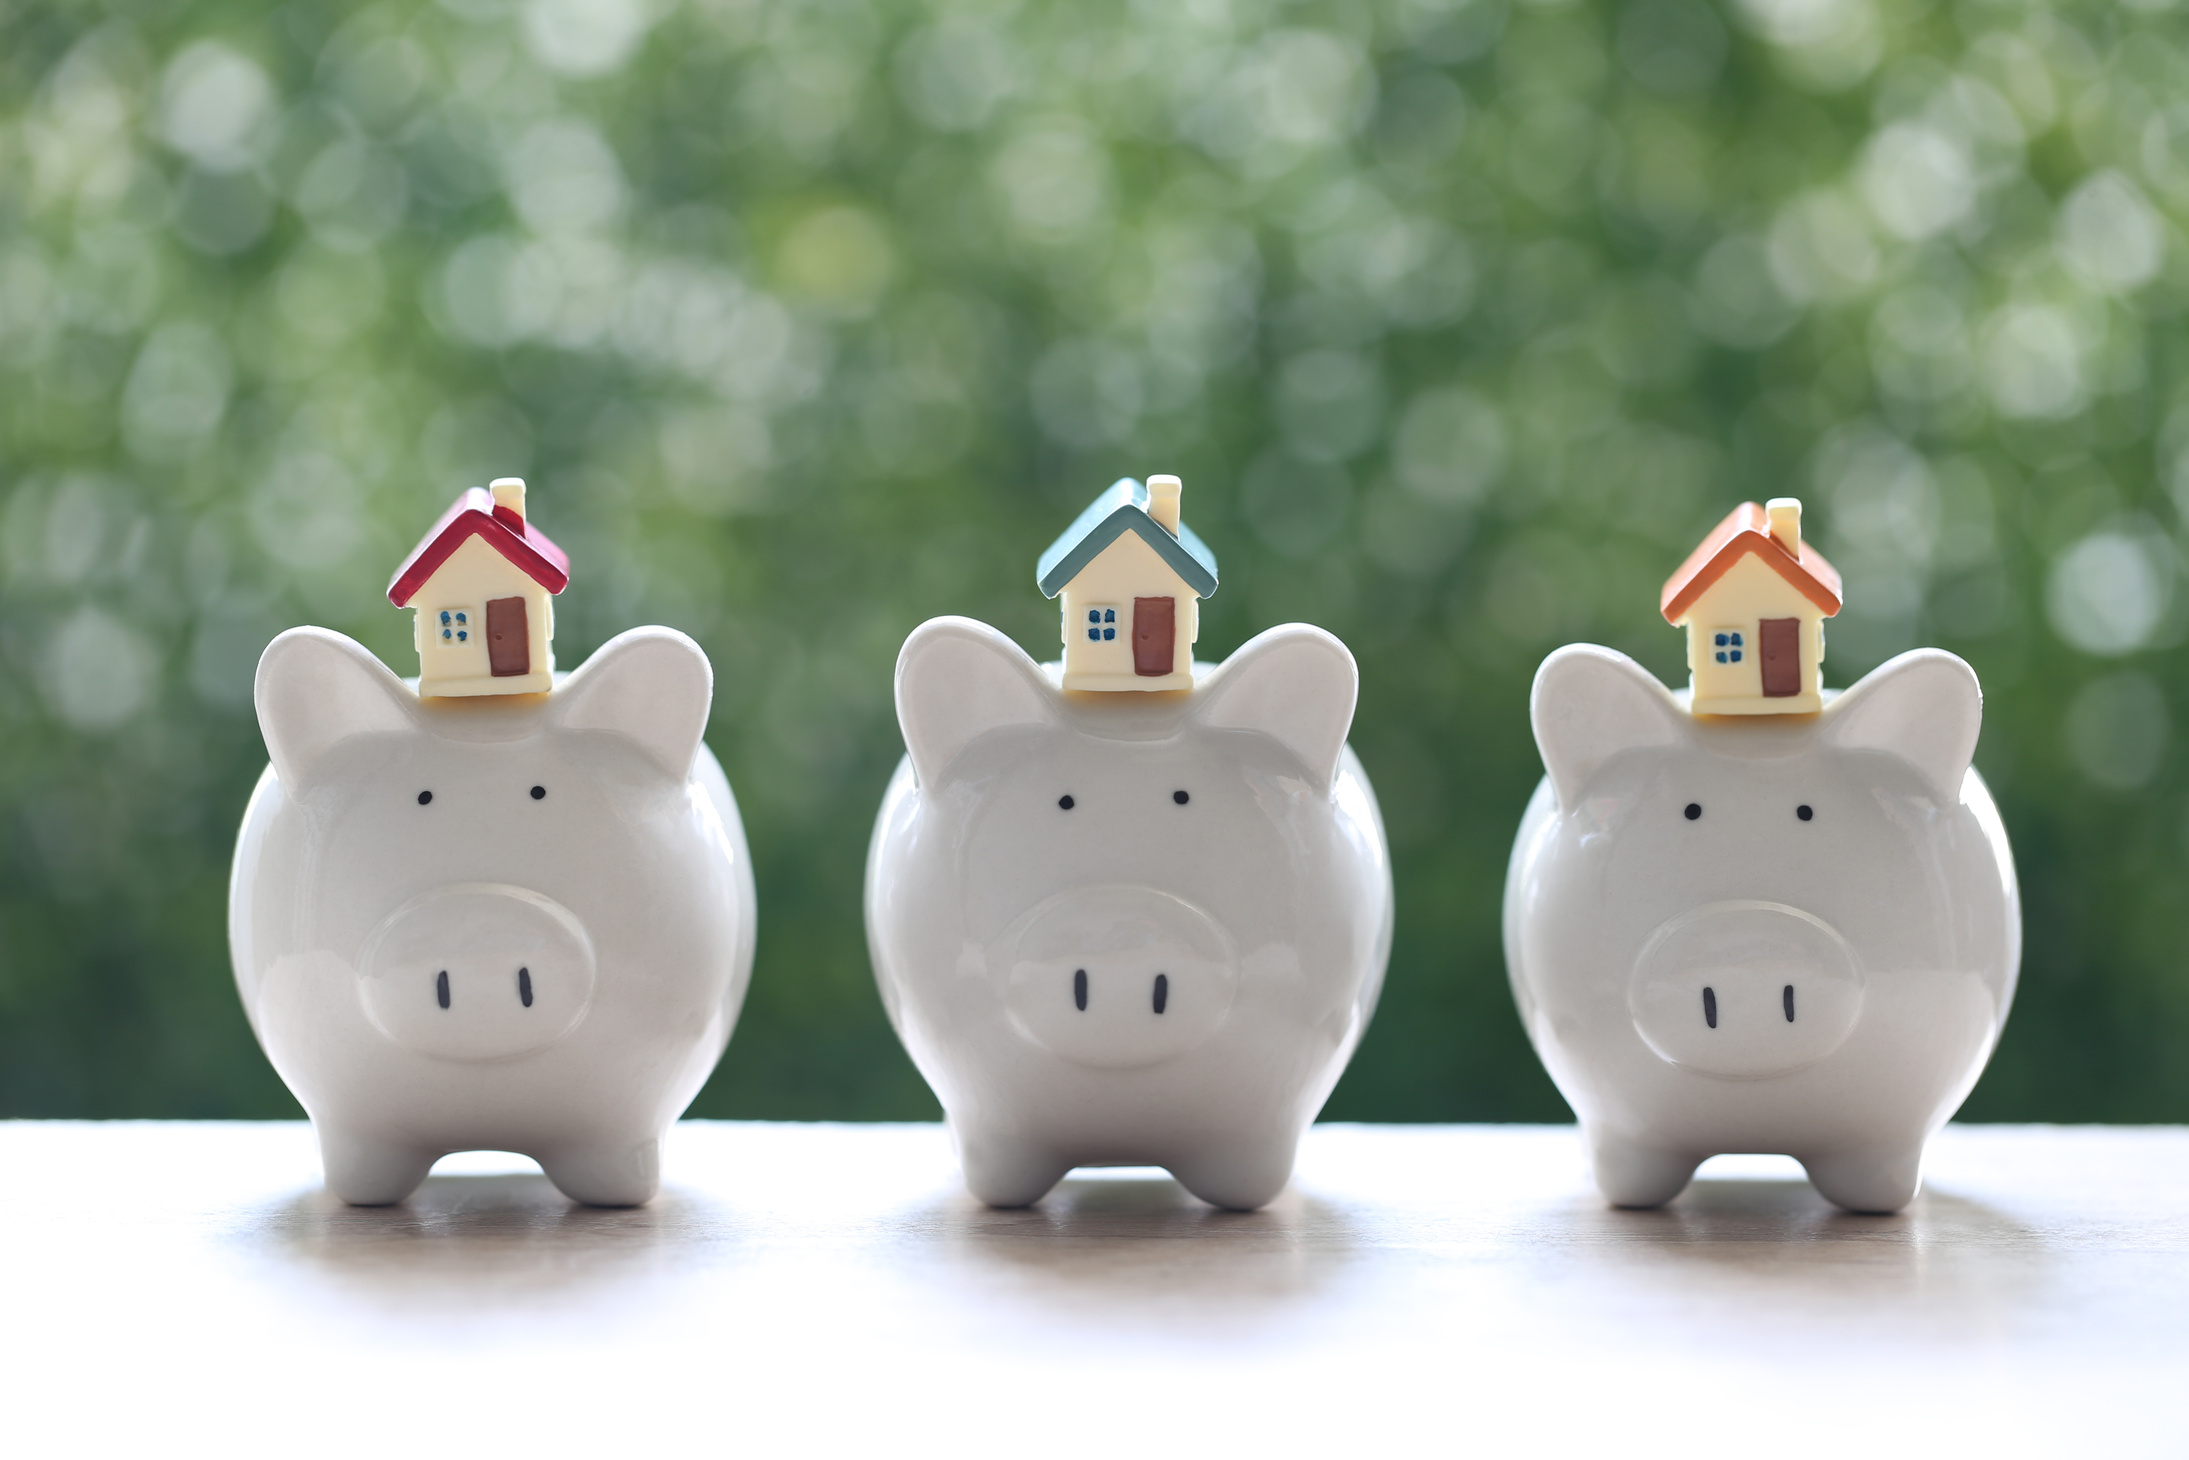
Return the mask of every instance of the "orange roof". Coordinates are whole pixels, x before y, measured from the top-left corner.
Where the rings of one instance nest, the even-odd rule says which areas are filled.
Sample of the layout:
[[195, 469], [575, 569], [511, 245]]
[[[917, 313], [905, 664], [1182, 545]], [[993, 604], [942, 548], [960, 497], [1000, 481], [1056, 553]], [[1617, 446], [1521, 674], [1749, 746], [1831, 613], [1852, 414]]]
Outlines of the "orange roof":
[[1810, 545], [1803, 542], [1798, 558], [1770, 536], [1767, 510], [1756, 502], [1745, 502], [1724, 518], [1663, 585], [1660, 608], [1667, 622], [1677, 625], [1696, 601], [1745, 554], [1754, 554], [1829, 617], [1837, 614], [1842, 604], [1840, 574]]

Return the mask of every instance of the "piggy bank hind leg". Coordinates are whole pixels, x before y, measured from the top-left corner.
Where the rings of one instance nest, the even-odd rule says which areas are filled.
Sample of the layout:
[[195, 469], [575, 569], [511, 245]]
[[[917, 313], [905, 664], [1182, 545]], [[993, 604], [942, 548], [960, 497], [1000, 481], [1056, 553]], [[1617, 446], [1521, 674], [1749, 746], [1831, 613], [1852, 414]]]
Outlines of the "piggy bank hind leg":
[[1643, 1144], [1630, 1138], [1601, 1131], [1588, 1133], [1595, 1179], [1601, 1193], [1609, 1204], [1623, 1208], [1654, 1208], [1672, 1200], [1686, 1188], [1700, 1163], [1700, 1157]]
[[659, 1137], [650, 1136], [635, 1141], [627, 1139], [573, 1145], [534, 1154], [548, 1178], [567, 1197], [582, 1204], [603, 1207], [631, 1207], [645, 1204], [659, 1192]]
[[1920, 1186], [1922, 1143], [1917, 1142], [1869, 1146], [1824, 1156], [1801, 1158], [1812, 1183], [1827, 1200], [1847, 1211], [1860, 1214], [1896, 1214], [1913, 1200]]
[[362, 1206], [392, 1205], [407, 1199], [422, 1183], [441, 1152], [361, 1137], [317, 1121], [314, 1125], [320, 1147], [326, 1188], [347, 1204]]
[[1277, 1132], [1227, 1140], [1222, 1145], [1167, 1165], [1170, 1172], [1192, 1195], [1211, 1205], [1234, 1211], [1255, 1211], [1273, 1201], [1289, 1181], [1295, 1162], [1300, 1133], [1287, 1129]]

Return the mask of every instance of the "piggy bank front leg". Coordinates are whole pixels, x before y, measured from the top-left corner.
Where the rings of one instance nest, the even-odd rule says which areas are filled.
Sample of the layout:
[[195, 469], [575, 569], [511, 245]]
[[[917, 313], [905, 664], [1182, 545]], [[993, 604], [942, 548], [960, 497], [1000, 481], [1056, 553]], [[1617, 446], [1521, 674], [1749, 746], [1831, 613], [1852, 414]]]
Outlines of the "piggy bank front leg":
[[1823, 1156], [1806, 1156], [1801, 1159], [1812, 1183], [1823, 1197], [1846, 1211], [1861, 1214], [1892, 1214], [1900, 1211], [1911, 1202], [1919, 1189], [1923, 1148], [1921, 1138], [1915, 1140], [1865, 1146]]
[[1607, 1202], [1620, 1208], [1654, 1208], [1669, 1202], [1687, 1187], [1702, 1159], [1698, 1156], [1651, 1146], [1625, 1136], [1600, 1130], [1588, 1131], [1595, 1181]]
[[1043, 1197], [1069, 1173], [1073, 1163], [1023, 1139], [977, 1130], [968, 1130], [954, 1123], [953, 1130], [967, 1189], [978, 1201], [995, 1208], [1017, 1208], [1029, 1206]]
[[1167, 1163], [1172, 1175], [1194, 1196], [1216, 1207], [1242, 1212], [1258, 1210], [1273, 1201], [1289, 1181], [1296, 1160], [1300, 1131], [1288, 1125], [1281, 1129], [1235, 1134], [1190, 1157]]
[[566, 1197], [585, 1205], [603, 1207], [630, 1207], [642, 1205], [657, 1195], [660, 1182], [659, 1137], [650, 1135], [636, 1140], [625, 1138], [578, 1144], [534, 1154], [548, 1178]]
[[315, 1122], [327, 1189], [347, 1204], [362, 1206], [391, 1205], [405, 1200], [419, 1187], [442, 1152], [364, 1137], [319, 1120]]

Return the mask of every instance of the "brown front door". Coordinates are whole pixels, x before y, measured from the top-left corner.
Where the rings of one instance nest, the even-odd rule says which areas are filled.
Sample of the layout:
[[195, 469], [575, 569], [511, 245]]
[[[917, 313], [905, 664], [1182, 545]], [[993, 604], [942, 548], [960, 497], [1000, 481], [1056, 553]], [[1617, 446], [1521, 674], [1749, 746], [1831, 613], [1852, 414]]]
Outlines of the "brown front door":
[[1135, 599], [1132, 638], [1136, 675], [1146, 677], [1164, 676], [1173, 672], [1175, 664], [1175, 597], [1141, 597]]
[[530, 673], [528, 616], [526, 602], [521, 596], [488, 601], [486, 605], [486, 624], [491, 673], [494, 677], [524, 676]]
[[1803, 677], [1800, 656], [1800, 620], [1793, 618], [1762, 620], [1759, 625], [1762, 689], [1765, 697], [1791, 697], [1801, 693]]

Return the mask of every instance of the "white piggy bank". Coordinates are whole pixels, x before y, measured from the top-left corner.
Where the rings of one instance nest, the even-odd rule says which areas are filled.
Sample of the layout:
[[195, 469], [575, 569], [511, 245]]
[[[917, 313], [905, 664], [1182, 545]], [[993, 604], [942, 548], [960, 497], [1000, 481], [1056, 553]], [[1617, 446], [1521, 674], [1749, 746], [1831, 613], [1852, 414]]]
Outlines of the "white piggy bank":
[[727, 1043], [748, 982], [754, 946], [755, 896], [743, 830], [728, 782], [701, 740], [711, 699], [711, 669], [699, 647], [671, 629], [637, 629], [615, 638], [547, 694], [421, 699], [358, 643], [325, 629], [296, 628], [273, 640], [257, 669], [256, 704], [272, 761], [246, 810], [231, 877], [230, 938], [237, 984], [254, 1030], [276, 1069], [313, 1119], [329, 1189], [353, 1204], [400, 1202], [447, 1152], [496, 1148], [533, 1156], [566, 1196], [597, 1205], [640, 1204], [658, 1189], [658, 1138], [695, 1095]]
[[965, 618], [926, 622], [907, 640], [896, 668], [896, 704], [909, 753], [887, 790], [870, 848], [865, 906], [874, 968], [894, 1028], [944, 1106], [971, 1193], [994, 1206], [1028, 1205], [1077, 1165], [1159, 1164], [1210, 1204], [1248, 1210], [1267, 1203], [1288, 1181], [1300, 1135], [1326, 1099], [1372, 1014], [1389, 952], [1393, 904], [1387, 845], [1372, 790], [1346, 743], [1358, 681], [1351, 654], [1328, 632], [1297, 624], [1264, 632], [1185, 692], [1069, 692], [997, 630]]
[[1583, 1125], [1601, 1192], [1616, 1206], [1655, 1206], [1679, 1194], [1702, 1159], [1728, 1151], [1793, 1155], [1825, 1197], [1850, 1211], [1895, 1212], [1916, 1194], [1924, 1142], [1964, 1100], [1994, 1047], [2012, 999], [2021, 942], [2018, 895], [2006, 835], [1984, 782], [1970, 764], [1981, 722], [1980, 688], [1969, 666], [1945, 651], [1917, 650], [1892, 660], [1809, 716], [1698, 718], [1629, 657], [1592, 645], [1554, 652], [1536, 676], [1530, 710], [1547, 774], [1526, 811], [1509, 867], [1503, 931], [1512, 988], [1535, 1048]]

